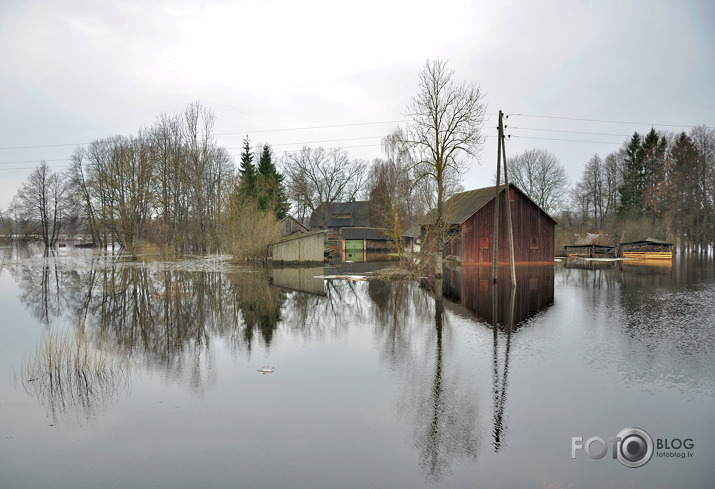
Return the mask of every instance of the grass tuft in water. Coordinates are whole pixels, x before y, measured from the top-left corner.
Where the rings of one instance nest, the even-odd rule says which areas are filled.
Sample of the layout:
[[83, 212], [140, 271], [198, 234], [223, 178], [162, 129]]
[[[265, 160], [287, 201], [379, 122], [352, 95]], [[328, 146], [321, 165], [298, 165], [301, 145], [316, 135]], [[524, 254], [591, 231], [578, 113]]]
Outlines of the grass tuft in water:
[[114, 343], [103, 338], [88, 334], [83, 331], [63, 331], [49, 330], [43, 334], [34, 352], [25, 357], [22, 363], [21, 370], [22, 385], [29, 394], [38, 397], [52, 419], [78, 417], [82, 419], [91, 419], [108, 405], [120, 397], [123, 392], [128, 391], [130, 385], [129, 356]]

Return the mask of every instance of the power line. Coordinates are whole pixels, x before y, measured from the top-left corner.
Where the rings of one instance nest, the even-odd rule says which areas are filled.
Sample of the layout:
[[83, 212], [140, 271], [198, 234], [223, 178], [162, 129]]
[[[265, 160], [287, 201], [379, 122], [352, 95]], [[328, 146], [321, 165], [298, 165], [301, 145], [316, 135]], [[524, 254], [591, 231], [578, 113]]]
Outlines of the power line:
[[61, 144], [37, 145], [24, 146], [6, 147], [0, 147], [0, 150], [5, 150], [28, 149], [41, 148], [60, 147], [71, 146], [86, 145], [91, 143], [65, 143]]
[[[385, 136], [372, 136], [368, 137], [348, 138], [315, 141], [299, 142], [283, 143], [273, 144], [268, 144], [272, 147], [281, 146], [300, 145], [313, 144], [333, 142], [346, 141], [351, 141], [373, 139], [382, 138]], [[243, 148], [242, 146], [240, 147], [229, 147], [225, 149], [239, 149]]]
[[568, 139], [554, 138], [534, 137], [514, 135], [509, 134], [509, 137], [524, 139], [548, 140], [553, 141], [573, 142], [601, 144], [618, 145], [622, 144], [622, 142], [610, 142], [600, 141], [584, 140]]
[[[336, 128], [358, 126], [374, 125], [405, 122], [407, 120], [395, 120], [391, 121], [384, 121], [368, 122], [314, 126], [298, 127], [250, 131], [244, 132], [243, 131], [235, 132], [215, 133], [214, 136], [219, 136], [241, 134], [253, 134], [275, 132], [283, 132], [303, 130]], [[80, 143], [45, 144], [37, 145], [15, 146], [0, 147], [0, 150], [33, 149], [38, 148], [63, 147], [70, 146], [79, 146], [91, 144], [86, 142]]]
[[42, 161], [49, 162], [68, 161], [72, 161], [68, 158], [60, 159], [44, 159], [40, 158], [40, 159], [27, 160], [17, 161], [12, 161], [0, 162], [0, 164], [17, 164], [36, 163], [38, 164]]
[[[605, 120], [583, 118], [563, 117], [543, 115], [523, 114], [516, 113], [508, 115], [515, 116], [551, 119], [566, 120], [590, 122], [635, 125], [649, 125], [653, 127], [657, 126], [662, 127], [671, 127], [692, 128], [698, 126], [677, 124], [658, 124], [642, 122], [621, 121]], [[709, 128], [709, 126], [704, 126]]]
[[[14, 168], [0, 168], [0, 171], [22, 170], [34, 170], [38, 167], [18, 167]], [[48, 165], [47, 168], [67, 168], [67, 165]]]
[[391, 121], [366, 122], [360, 123], [338, 124], [329, 125], [298, 127], [278, 129], [271, 129], [252, 131], [243, 132], [241, 131], [237, 132], [215, 133], [216, 136], [243, 134], [249, 135], [250, 134], [266, 133], [271, 132], [282, 132], [304, 130], [333, 128], [357, 126], [374, 125], [395, 123], [406, 122], [406, 120], [395, 120]]
[[[250, 131], [226, 132], [213, 134], [216, 136], [220, 136], [240, 134], [255, 134], [279, 132], [285, 132], [305, 130], [338, 128], [362, 126], [388, 124], [408, 122], [408, 119], [399, 120], [364, 122], [341, 124], [333, 124], [272, 129]], [[657, 124], [641, 122], [606, 120], [594, 119], [531, 114], [514, 113], [509, 115], [514, 116], [549, 119], [579, 121], [616, 124], [645, 125], [668, 127], [692, 128], [697, 126], [692, 125], [670, 124]], [[87, 142], [81, 142], [78, 143], [42, 144], [34, 145], [12, 146], [0, 147], [0, 150], [8, 150], [29, 149], [78, 146], [92, 144]], [[560, 131], [544, 129], [526, 128], [519, 128], [526, 130], [552, 131], [555, 132], [568, 132], [601, 135], [611, 135], [615, 136], [628, 137], [627, 135], [600, 133], [595, 133], [572, 131]], [[335, 142], [332, 140], [322, 141], [295, 143], [296, 144], [312, 144], [322, 142]], [[489, 121], [489, 116], [496, 114], [486, 114], [485, 121]], [[709, 125], [704, 127], [712, 128]], [[284, 145], [290, 143], [280, 143]], [[348, 138], [346, 140], [352, 140]]]
[[618, 134], [610, 133], [603, 133], [593, 132], [579, 131], [559, 130], [547, 129], [529, 128], [513, 126], [504, 126], [512, 129], [527, 130], [545, 132], [571, 133], [574, 134], [600, 135], [608, 136], [624, 137], [626, 138], [631, 136], [629, 135]]

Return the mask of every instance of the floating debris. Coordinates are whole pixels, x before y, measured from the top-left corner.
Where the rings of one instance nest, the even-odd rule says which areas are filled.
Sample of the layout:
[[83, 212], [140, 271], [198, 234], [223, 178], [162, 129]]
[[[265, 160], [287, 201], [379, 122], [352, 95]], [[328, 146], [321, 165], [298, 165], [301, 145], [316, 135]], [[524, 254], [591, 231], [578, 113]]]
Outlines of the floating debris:
[[337, 280], [358, 281], [364, 281], [368, 280], [368, 277], [363, 275], [318, 275], [313, 278], [318, 278], [328, 280]]

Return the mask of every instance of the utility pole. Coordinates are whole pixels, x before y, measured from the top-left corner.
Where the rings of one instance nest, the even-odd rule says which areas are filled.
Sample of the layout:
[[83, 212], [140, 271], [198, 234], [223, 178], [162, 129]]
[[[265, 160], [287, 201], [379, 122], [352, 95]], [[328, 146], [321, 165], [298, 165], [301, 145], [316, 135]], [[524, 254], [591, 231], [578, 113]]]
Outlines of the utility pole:
[[500, 179], [500, 172], [502, 161], [504, 168], [505, 193], [507, 224], [509, 243], [509, 248], [511, 271], [511, 280], [512, 288], [516, 286], [515, 262], [514, 255], [513, 230], [511, 215], [510, 197], [505, 148], [504, 128], [503, 121], [503, 112], [499, 110], [498, 133], [497, 164], [497, 172], [495, 192], [495, 199], [493, 251], [493, 283], [496, 284], [497, 278], [499, 222]]
[[511, 279], [512, 287], [516, 287], [515, 259], [514, 256], [513, 228], [511, 215], [510, 194], [509, 183], [507, 171], [507, 167], [505, 145], [505, 140], [503, 132], [503, 125], [501, 125], [502, 120], [500, 117], [500, 122], [502, 135], [501, 137], [502, 153], [501, 151], [504, 168], [504, 176], [506, 191], [507, 225], [508, 231], [511, 272]]
[[501, 141], [503, 133], [502, 118], [502, 110], [499, 111], [497, 156], [497, 168], [495, 192], [494, 207], [494, 234], [492, 242], [493, 250], [493, 272], [492, 276], [493, 284], [496, 285], [497, 281], [498, 246], [499, 228], [499, 204], [500, 182], [501, 155], [502, 147]]

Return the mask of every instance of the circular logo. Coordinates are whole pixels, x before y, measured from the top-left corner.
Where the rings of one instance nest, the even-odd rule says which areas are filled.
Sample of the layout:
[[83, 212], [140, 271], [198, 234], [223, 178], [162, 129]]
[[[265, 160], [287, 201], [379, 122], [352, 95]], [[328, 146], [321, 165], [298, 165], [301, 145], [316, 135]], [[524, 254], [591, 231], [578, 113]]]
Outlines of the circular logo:
[[652, 458], [654, 446], [653, 442], [649, 434], [640, 428], [625, 428], [616, 437], [620, 439], [617, 446], [617, 458], [625, 466], [634, 468], [643, 466]]

